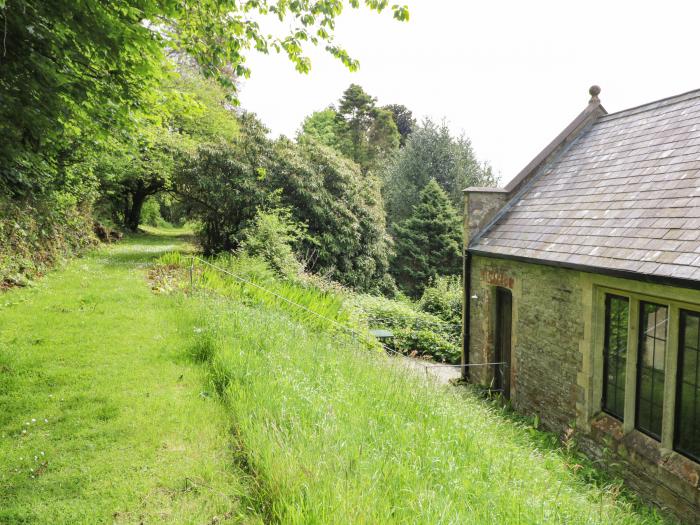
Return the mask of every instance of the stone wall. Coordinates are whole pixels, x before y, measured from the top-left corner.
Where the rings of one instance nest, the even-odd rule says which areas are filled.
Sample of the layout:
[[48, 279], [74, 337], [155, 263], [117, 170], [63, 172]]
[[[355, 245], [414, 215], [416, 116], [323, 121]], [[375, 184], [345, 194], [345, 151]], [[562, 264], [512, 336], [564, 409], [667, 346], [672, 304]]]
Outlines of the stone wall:
[[[472, 260], [472, 296], [476, 295], [476, 299], [471, 299], [471, 329], [470, 362], [475, 363], [494, 362], [494, 339], [495, 291], [497, 287], [510, 288], [513, 298], [512, 357], [511, 375], [512, 401], [517, 410], [530, 414], [537, 414], [544, 425], [552, 429], [560, 429], [573, 424], [576, 418], [576, 403], [580, 388], [577, 384], [577, 375], [582, 366], [579, 345], [583, 332], [580, 283], [575, 272], [562, 269], [475, 256]], [[473, 380], [488, 386], [493, 377], [494, 367], [472, 367], [470, 373]]]
[[[544, 428], [559, 433], [576, 424], [581, 446], [591, 456], [602, 459], [604, 464], [617, 465], [615, 474], [620, 476], [646, 500], [668, 509], [686, 523], [700, 525], [700, 465], [634, 429], [633, 422], [622, 423], [600, 412], [600, 391], [602, 379], [602, 337], [600, 333], [600, 290], [611, 289], [627, 290], [700, 305], [700, 292], [590, 274], [562, 268], [473, 255], [471, 268], [470, 329], [469, 362], [474, 364], [494, 362], [495, 289], [499, 287], [511, 289], [513, 302], [511, 397], [514, 408], [525, 415], [537, 414]], [[470, 380], [487, 387], [494, 378], [494, 366], [470, 367]]]

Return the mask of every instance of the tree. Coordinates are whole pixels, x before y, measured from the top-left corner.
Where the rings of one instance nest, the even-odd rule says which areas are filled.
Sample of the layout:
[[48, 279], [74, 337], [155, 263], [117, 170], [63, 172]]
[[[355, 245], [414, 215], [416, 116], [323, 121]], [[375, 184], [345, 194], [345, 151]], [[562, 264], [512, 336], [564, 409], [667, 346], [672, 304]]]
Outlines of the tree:
[[303, 137], [309, 137], [321, 144], [330, 147], [339, 152], [342, 152], [341, 143], [343, 139], [341, 127], [337, 113], [332, 106], [320, 111], [315, 112], [304, 119], [300, 130], [297, 136], [297, 140], [303, 140]]
[[413, 132], [417, 125], [412, 113], [406, 106], [399, 104], [393, 104], [382, 107], [385, 110], [390, 111], [400, 136], [400, 146], [404, 148], [409, 135]]
[[336, 113], [338, 141], [338, 147], [341, 152], [361, 166], [364, 172], [376, 166], [379, 160], [398, 148], [400, 136], [390, 112], [376, 107], [376, 99], [365, 92], [362, 87], [356, 84], [351, 84], [345, 91], [339, 102]]
[[412, 297], [419, 298], [430, 281], [440, 275], [458, 275], [461, 271], [461, 225], [460, 220], [446, 193], [435, 180], [431, 179], [420, 193], [418, 205], [414, 206], [411, 216], [396, 227], [396, 255], [392, 262], [392, 272], [399, 287]]
[[272, 162], [272, 145], [266, 136], [267, 130], [252, 114], [245, 113], [240, 116], [240, 133], [232, 143], [222, 142], [211, 144], [200, 144], [195, 155], [187, 158], [176, 170], [174, 176], [174, 189], [183, 201], [190, 215], [202, 223], [198, 236], [206, 254], [238, 249], [241, 241], [241, 231], [250, 224], [259, 210], [271, 203], [272, 196], [266, 178]]
[[134, 116], [137, 125], [127, 133], [116, 131], [109, 144], [99, 157], [98, 170], [101, 182], [102, 208], [109, 208], [109, 213], [115, 221], [132, 231], [136, 231], [141, 223], [141, 211], [147, 199], [166, 190], [171, 190], [173, 173], [178, 162], [195, 153], [198, 144], [213, 142], [232, 142], [238, 134], [239, 125], [231, 107], [227, 106], [224, 90], [217, 84], [205, 79], [195, 72], [183, 70], [182, 76], [173, 72], [162, 79], [161, 85], [149, 93], [148, 112], [141, 111]]
[[461, 136], [452, 136], [446, 123], [438, 124], [427, 118], [408, 138], [405, 146], [383, 166], [380, 176], [383, 180], [388, 219], [390, 224], [396, 224], [406, 219], [411, 212], [413, 206], [418, 202], [420, 193], [432, 178], [446, 191], [454, 207], [458, 210], [462, 209], [462, 190], [469, 186], [494, 186], [496, 181], [488, 165], [479, 163], [468, 138]]
[[384, 279], [387, 271], [390, 253], [390, 239], [386, 232], [383, 202], [381, 197], [379, 180], [370, 173], [363, 175], [356, 164], [328, 147], [322, 145], [307, 136], [297, 144], [283, 139], [276, 144], [275, 164], [270, 170], [268, 179], [272, 190], [279, 191], [282, 204], [290, 209], [295, 220], [306, 225], [307, 234], [296, 247], [306, 261], [308, 270], [328, 275], [343, 284], [362, 290], [368, 290], [377, 285]]
[[[305, 54], [305, 45], [325, 43], [326, 50], [354, 71], [359, 65], [344, 49], [333, 42], [334, 23], [346, 4], [343, 0], [312, 2], [221, 0], [117, 0], [106, 2], [99, 0], [0, 0], [3, 33], [0, 77], [0, 192], [17, 199], [62, 186], [65, 179], [65, 166], [74, 160], [72, 141], [83, 143], [89, 149], [119, 129], [133, 129], [132, 115], [144, 108], [143, 95], [159, 83], [165, 56], [188, 57], [205, 77], [215, 78], [234, 93], [236, 78], [250, 76], [244, 61], [250, 49], [285, 53], [299, 71], [307, 72], [311, 65]], [[272, 36], [261, 29], [258, 19], [267, 16], [287, 22], [288, 32]], [[365, 0], [363, 5], [380, 12], [388, 6], [385, 0]], [[395, 19], [408, 20], [408, 11], [405, 6], [393, 5]], [[350, 0], [349, 6], [359, 7], [359, 0]]]

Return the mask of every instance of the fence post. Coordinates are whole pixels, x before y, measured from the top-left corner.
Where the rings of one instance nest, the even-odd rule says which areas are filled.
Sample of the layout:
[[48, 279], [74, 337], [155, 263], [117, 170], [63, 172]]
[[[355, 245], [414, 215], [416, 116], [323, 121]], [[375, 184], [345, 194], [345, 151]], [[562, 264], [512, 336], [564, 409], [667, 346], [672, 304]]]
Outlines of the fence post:
[[190, 287], [190, 293], [193, 294], [194, 288], [193, 276], [194, 268], [194, 256], [192, 256], [190, 265], [189, 269]]

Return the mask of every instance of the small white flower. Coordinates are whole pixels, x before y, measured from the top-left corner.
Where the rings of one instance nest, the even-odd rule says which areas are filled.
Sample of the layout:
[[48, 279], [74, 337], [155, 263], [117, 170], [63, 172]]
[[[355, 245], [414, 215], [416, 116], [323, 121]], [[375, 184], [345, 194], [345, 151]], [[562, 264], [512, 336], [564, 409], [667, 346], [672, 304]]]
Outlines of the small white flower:
[[26, 434], [27, 432], [28, 431], [24, 430], [23, 429], [22, 434]]
[[202, 329], [198, 327], [195, 327], [194, 330], [195, 333], [201, 333], [202, 331]]
[[38, 456], [35, 455], [34, 458], [35, 461], [38, 461]]
[[32, 418], [31, 422], [34, 423], [36, 422], [36, 419]]
[[46, 423], [48, 423], [48, 419], [45, 418], [44, 421]]
[[43, 456], [45, 455], [44, 451], [41, 451], [40, 455], [41, 453], [41, 456]]

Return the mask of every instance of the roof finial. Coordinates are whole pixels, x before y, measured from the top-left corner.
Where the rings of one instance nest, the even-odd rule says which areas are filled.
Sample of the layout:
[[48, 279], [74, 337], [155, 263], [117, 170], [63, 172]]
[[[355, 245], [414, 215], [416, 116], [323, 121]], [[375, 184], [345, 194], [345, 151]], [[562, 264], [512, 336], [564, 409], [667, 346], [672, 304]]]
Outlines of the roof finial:
[[600, 101], [598, 97], [601, 91], [601, 88], [597, 85], [592, 85], [589, 89], [589, 93], [591, 96], [589, 103], [599, 103]]

